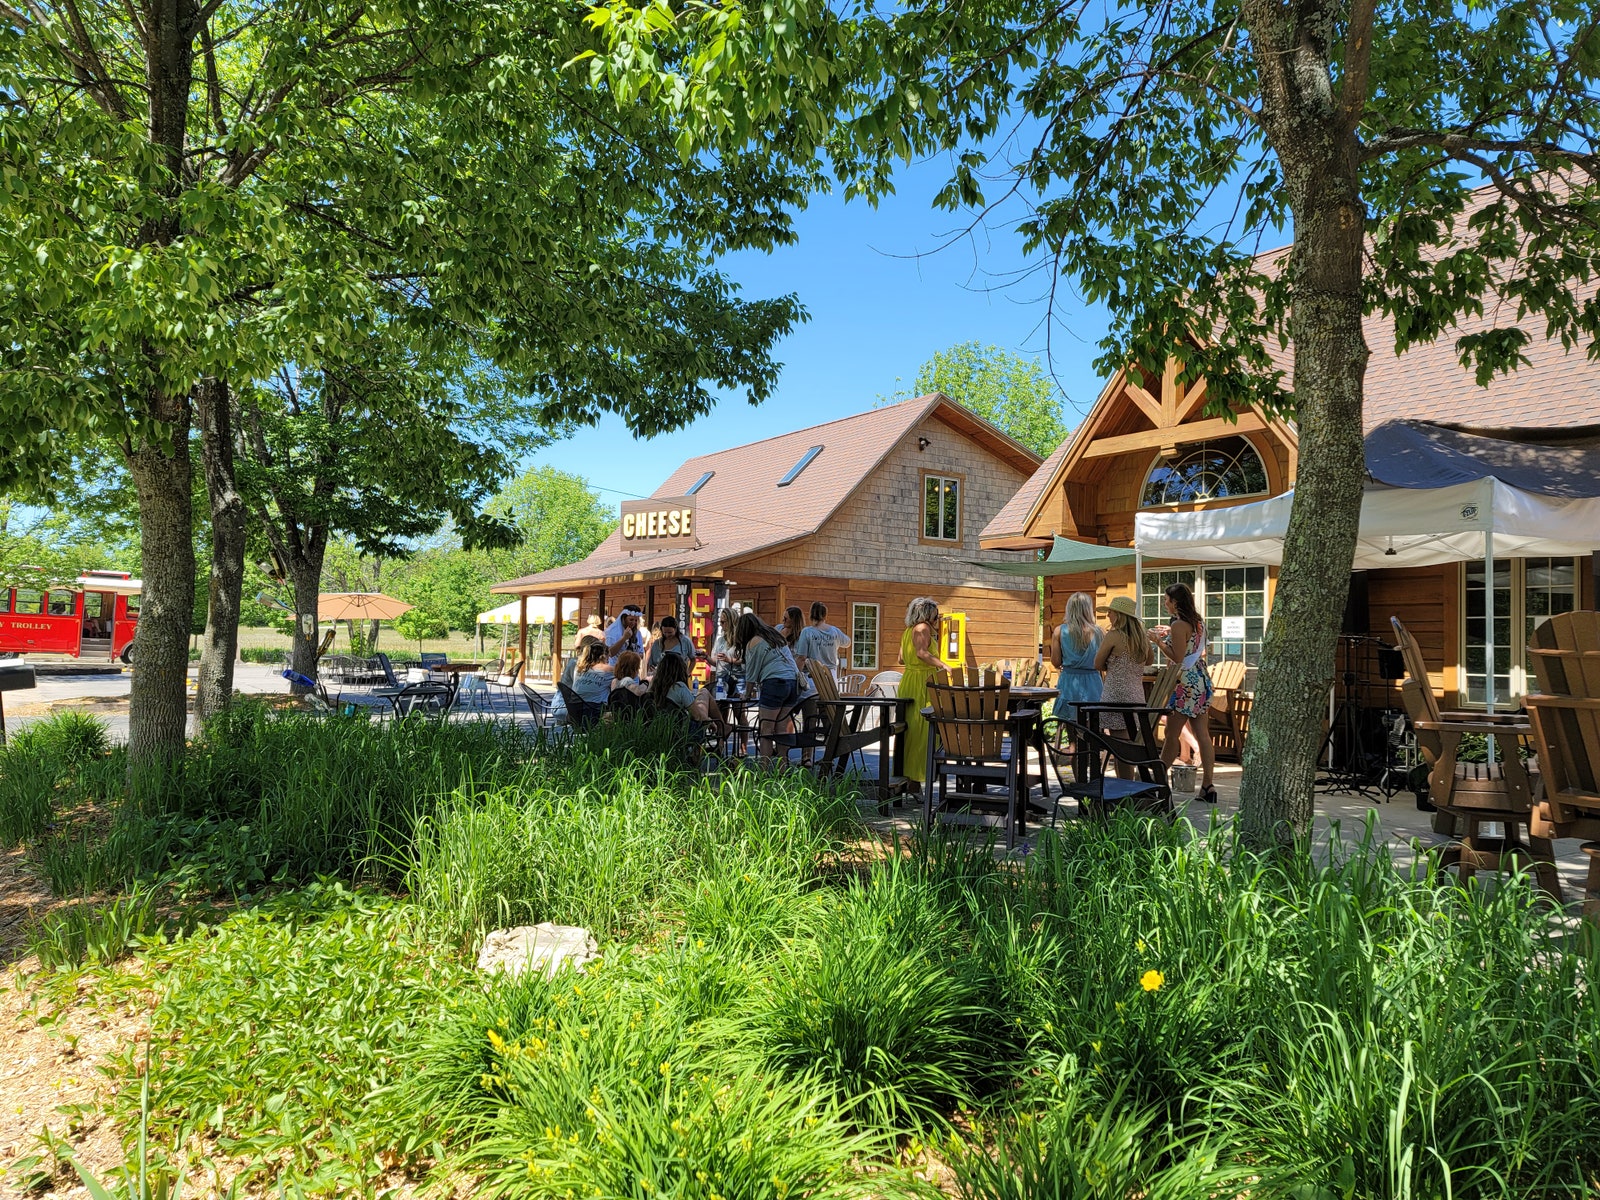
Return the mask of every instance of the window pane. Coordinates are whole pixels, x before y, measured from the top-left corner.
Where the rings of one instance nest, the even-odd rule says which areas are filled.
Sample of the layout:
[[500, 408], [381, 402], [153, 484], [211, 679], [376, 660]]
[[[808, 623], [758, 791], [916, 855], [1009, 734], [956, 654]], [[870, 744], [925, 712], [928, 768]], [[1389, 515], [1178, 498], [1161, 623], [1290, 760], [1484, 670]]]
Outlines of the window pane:
[[874, 670], [878, 667], [878, 628], [879, 606], [871, 604], [857, 604], [852, 606], [852, 630], [851, 663], [854, 668]]
[[11, 594], [10, 589], [0, 588], [0, 613], [7, 613], [11, 611]]
[[16, 596], [15, 612], [19, 614], [40, 614], [42, 611], [43, 593], [37, 590], [25, 589], [17, 589]]
[[72, 615], [75, 609], [75, 597], [73, 593], [67, 592], [50, 592], [48, 596], [48, 608], [50, 614], [59, 616]]
[[930, 538], [938, 538], [940, 527], [940, 516], [941, 481], [938, 477], [930, 476], [925, 479], [924, 514], [924, 536]]
[[140, 613], [140, 608], [142, 600], [142, 596], [135, 594], [131, 594], [126, 597], [126, 612], [129, 618], [137, 618]]
[[1148, 473], [1141, 497], [1141, 506], [1148, 507], [1263, 493], [1268, 490], [1267, 476], [1260, 455], [1245, 437], [1235, 436], [1192, 445], [1183, 449], [1176, 459], [1159, 461]]
[[84, 599], [84, 617], [89, 618], [98, 618], [103, 615], [102, 606], [104, 597], [102, 593], [86, 593]]
[[942, 536], [948, 540], [957, 540], [959, 524], [959, 481], [954, 479], [945, 480], [943, 531]]
[[[1483, 562], [1477, 561], [1466, 565], [1466, 593], [1464, 597], [1466, 644], [1464, 656], [1465, 701], [1474, 705], [1484, 704], [1486, 699], [1486, 645], [1487, 623], [1485, 618], [1486, 598]], [[1512, 696], [1511, 665], [1513, 649], [1511, 645], [1511, 591], [1512, 565], [1509, 560], [1496, 560], [1495, 567], [1494, 608], [1495, 658], [1495, 704], [1510, 704]]]

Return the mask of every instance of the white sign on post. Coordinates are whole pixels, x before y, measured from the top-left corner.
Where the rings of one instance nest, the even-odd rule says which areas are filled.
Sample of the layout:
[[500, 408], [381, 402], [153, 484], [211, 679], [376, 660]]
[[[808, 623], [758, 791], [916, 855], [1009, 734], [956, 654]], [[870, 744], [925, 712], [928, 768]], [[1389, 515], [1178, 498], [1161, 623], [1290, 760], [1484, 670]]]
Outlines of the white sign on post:
[[1240, 616], [1236, 617], [1222, 617], [1221, 622], [1221, 638], [1226, 641], [1242, 641], [1245, 637], [1245, 617]]

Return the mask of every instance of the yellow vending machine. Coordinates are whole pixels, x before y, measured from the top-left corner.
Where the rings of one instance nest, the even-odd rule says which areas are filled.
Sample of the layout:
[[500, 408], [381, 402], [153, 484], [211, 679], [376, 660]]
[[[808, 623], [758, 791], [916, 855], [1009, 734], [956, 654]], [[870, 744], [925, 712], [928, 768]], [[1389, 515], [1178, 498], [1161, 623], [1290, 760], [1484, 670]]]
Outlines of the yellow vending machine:
[[938, 658], [948, 668], [957, 668], [966, 664], [966, 627], [967, 617], [965, 613], [954, 612], [943, 615], [941, 619], [939, 645], [937, 651]]

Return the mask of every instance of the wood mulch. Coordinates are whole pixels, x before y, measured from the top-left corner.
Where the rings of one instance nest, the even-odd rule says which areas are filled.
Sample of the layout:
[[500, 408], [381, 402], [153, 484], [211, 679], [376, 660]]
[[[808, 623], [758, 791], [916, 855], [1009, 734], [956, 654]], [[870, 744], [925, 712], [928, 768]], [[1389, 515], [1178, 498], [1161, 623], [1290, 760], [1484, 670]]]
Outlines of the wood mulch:
[[[25, 952], [28, 925], [67, 902], [54, 898], [21, 849], [0, 853], [0, 1047], [0, 1181], [0, 1188], [34, 1197], [87, 1197], [89, 1193], [69, 1167], [59, 1164], [46, 1145], [44, 1131], [87, 1170], [102, 1179], [124, 1161], [120, 1135], [104, 1110], [116, 1086], [103, 1070], [111, 1056], [148, 1036], [149, 996], [109, 1001], [95, 995], [93, 978], [85, 976], [72, 996], [56, 1010], [35, 991], [38, 960]], [[39, 1162], [20, 1176], [11, 1169], [33, 1156]]]

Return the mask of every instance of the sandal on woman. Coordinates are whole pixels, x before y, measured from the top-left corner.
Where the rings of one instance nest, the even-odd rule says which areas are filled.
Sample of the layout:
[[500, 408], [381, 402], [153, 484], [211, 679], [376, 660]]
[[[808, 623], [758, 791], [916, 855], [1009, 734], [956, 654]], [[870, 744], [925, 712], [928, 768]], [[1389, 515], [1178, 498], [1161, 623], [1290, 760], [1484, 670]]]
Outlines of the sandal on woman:
[[1213, 785], [1207, 785], [1202, 788], [1198, 799], [1203, 803], [1215, 805], [1219, 802], [1218, 795], [1216, 789]]

